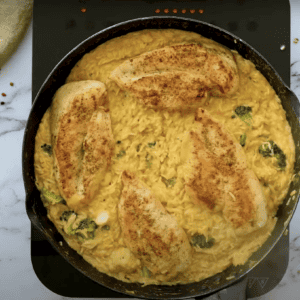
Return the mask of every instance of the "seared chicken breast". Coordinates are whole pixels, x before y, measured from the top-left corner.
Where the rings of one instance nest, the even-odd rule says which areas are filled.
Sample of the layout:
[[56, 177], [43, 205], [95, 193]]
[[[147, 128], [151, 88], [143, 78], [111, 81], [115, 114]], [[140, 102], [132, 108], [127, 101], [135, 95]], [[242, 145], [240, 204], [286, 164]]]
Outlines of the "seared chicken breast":
[[153, 274], [159, 275], [163, 275], [169, 278], [185, 270], [191, 262], [192, 249], [184, 230], [179, 226], [175, 218], [168, 214], [159, 200], [155, 198], [151, 190], [132, 173], [124, 171], [122, 175], [122, 179], [124, 186], [119, 204], [119, 221], [122, 229], [124, 241], [127, 246], [133, 253]]
[[96, 81], [81, 81], [66, 84], [59, 89], [54, 96], [51, 108], [51, 128], [52, 142], [54, 157], [54, 164], [55, 176], [62, 196], [71, 208], [77, 209], [90, 201], [97, 187], [97, 183], [105, 172], [110, 163], [113, 149], [113, 138], [110, 121], [109, 113], [102, 107], [106, 100], [106, 90], [103, 83]]
[[148, 52], [131, 59], [127, 60], [120, 65], [111, 73], [110, 78], [117, 83], [120, 88], [131, 93], [142, 103], [147, 106], [156, 107], [175, 108], [185, 106], [194, 106], [203, 103], [209, 95], [220, 96], [233, 94], [237, 90], [239, 83], [239, 78], [237, 66], [231, 52], [225, 48], [219, 45], [214, 43], [208, 45], [202, 44], [182, 44], [170, 46]]
[[107, 110], [101, 107], [96, 111], [94, 112], [87, 126], [87, 132], [82, 145], [83, 150], [82, 169], [80, 175], [79, 175], [82, 183], [83, 193], [86, 192], [85, 198], [92, 199], [97, 191], [99, 180], [101, 180], [111, 162], [111, 158], [114, 150], [114, 141], [111, 126], [110, 116]]
[[244, 235], [264, 226], [267, 220], [266, 201], [261, 187], [259, 181], [253, 171], [247, 168], [246, 156], [242, 148], [226, 130], [224, 126], [212, 118], [206, 110], [199, 108], [195, 117], [198, 127], [195, 132], [189, 132], [183, 142], [182, 153], [182, 159], [184, 162], [184, 170], [185, 188], [187, 191], [197, 203], [204, 203], [209, 209], [222, 212], [224, 217], [234, 228], [238, 235]]

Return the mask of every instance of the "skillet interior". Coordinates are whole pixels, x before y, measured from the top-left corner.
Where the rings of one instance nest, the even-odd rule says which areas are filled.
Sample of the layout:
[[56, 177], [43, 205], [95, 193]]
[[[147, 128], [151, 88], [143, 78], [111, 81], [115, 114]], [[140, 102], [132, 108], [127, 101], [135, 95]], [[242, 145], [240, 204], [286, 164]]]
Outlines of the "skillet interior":
[[[63, 85], [71, 70], [84, 54], [110, 39], [135, 31], [146, 29], [165, 29], [170, 28], [196, 32], [219, 43], [236, 50], [245, 58], [253, 62], [257, 68], [267, 79], [281, 99], [287, 114], [287, 118], [292, 130], [293, 137], [296, 145], [300, 142], [300, 127], [298, 119], [300, 115], [300, 106], [297, 98], [285, 85], [279, 76], [263, 57], [251, 47], [237, 37], [221, 29], [203, 22], [175, 17], [149, 17], [121, 23], [99, 32], [83, 42], [61, 60], [48, 77], [39, 91], [35, 100], [26, 126], [23, 144], [23, 175], [26, 192], [26, 207], [28, 215], [33, 223], [47, 238], [55, 249], [70, 263], [78, 270], [91, 279], [100, 284], [121, 293], [131, 295], [130, 291], [134, 292], [135, 297], [156, 299], [185, 298], [208, 295], [222, 289], [235, 282], [246, 274], [260, 262], [269, 252], [280, 238], [288, 224], [296, 208], [300, 186], [299, 180], [291, 184], [288, 195], [294, 190], [298, 191], [293, 200], [288, 201], [291, 197], [287, 196], [279, 208], [277, 213], [278, 221], [272, 235], [260, 249], [252, 255], [250, 259], [257, 262], [251, 266], [247, 263], [242, 266], [229, 268], [221, 273], [197, 283], [173, 286], [150, 286], [142, 287], [141, 284], [125, 283], [100, 272], [90, 265], [79, 255], [64, 242], [62, 247], [59, 243], [63, 239], [53, 224], [48, 220], [46, 210], [41, 201], [39, 193], [35, 186], [34, 161], [35, 136], [41, 119], [51, 103], [53, 95], [59, 87]], [[299, 148], [296, 146], [296, 155], [295, 172], [300, 172], [299, 165], [300, 156]], [[226, 278], [233, 275], [233, 279], [227, 280]]]

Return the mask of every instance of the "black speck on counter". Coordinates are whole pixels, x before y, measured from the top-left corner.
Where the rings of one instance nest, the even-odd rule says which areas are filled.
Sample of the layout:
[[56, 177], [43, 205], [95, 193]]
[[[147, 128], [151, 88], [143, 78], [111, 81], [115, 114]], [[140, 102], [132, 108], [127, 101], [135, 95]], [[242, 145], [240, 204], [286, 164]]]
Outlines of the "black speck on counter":
[[2, 101], [1, 104], [2, 105], [4, 105], [6, 103]]

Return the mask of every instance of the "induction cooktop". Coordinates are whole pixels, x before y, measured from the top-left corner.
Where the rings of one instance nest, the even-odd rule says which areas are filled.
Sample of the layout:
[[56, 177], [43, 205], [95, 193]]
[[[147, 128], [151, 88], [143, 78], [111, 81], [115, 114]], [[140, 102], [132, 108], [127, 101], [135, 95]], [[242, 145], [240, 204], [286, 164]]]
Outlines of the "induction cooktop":
[[[200, 20], [220, 27], [238, 36], [259, 51], [273, 66], [289, 87], [290, 83], [290, 5], [288, 0], [213, 0], [191, 1], [147, 1], [133, 0], [129, 1], [115, 0], [110, 1], [86, 0], [35, 0], [33, 15], [33, 59], [32, 82], [32, 98], [34, 99], [44, 81], [55, 66], [63, 57], [77, 45], [90, 36], [105, 28], [123, 21], [134, 19], [139, 17], [162, 16], [176, 16]], [[38, 278], [48, 289], [62, 296], [81, 298], [130, 298], [99, 285], [83, 275], [61, 257], [42, 234], [32, 226], [31, 231], [31, 255], [33, 267]], [[270, 291], [280, 282], [285, 273], [289, 259], [289, 233], [287, 232], [263, 261], [247, 275], [247, 286], [246, 290], [247, 298], [257, 297]], [[232, 290], [228, 289], [219, 292], [216, 299], [231, 299]]]

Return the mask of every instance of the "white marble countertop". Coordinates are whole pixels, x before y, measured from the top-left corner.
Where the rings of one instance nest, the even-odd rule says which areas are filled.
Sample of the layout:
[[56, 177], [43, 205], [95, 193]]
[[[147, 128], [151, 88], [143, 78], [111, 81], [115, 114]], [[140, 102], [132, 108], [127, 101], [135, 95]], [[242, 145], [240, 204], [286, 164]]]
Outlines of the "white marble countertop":
[[[31, 265], [30, 250], [30, 222], [25, 210], [25, 192], [22, 178], [21, 161], [22, 143], [25, 125], [31, 106], [32, 60], [32, 23], [24, 39], [17, 51], [0, 72], [0, 153], [1, 160], [0, 177], [0, 241], [0, 297], [5, 300], [32, 299], [43, 299], [47, 300], [70, 299], [56, 294], [46, 288], [36, 276]], [[295, 214], [290, 224], [290, 254], [288, 270], [279, 285], [270, 292], [256, 299], [263, 300], [269, 299], [276, 300], [288, 299], [293, 300], [300, 299], [300, 205]], [[296, 44], [292, 42], [296, 38], [300, 38], [300, 2], [296, 0], [291, 0], [291, 88], [300, 99], [300, 42]], [[12, 87], [9, 82], [15, 83]], [[1, 96], [4, 92], [7, 97]]]

